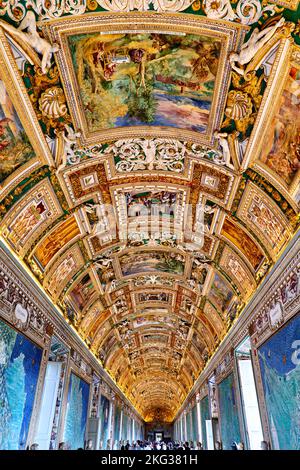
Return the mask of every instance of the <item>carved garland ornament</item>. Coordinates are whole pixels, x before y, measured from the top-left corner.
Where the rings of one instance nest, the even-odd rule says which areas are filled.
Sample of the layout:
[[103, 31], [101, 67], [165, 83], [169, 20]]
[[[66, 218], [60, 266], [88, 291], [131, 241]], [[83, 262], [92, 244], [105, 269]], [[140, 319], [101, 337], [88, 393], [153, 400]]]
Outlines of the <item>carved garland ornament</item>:
[[211, 161], [218, 165], [233, 167], [226, 159], [223, 151], [212, 149], [199, 144], [192, 144], [174, 139], [126, 139], [116, 141], [108, 146], [98, 145], [75, 150], [74, 153], [77, 158], [73, 162], [68, 160], [68, 164], [78, 163], [79, 159], [92, 158], [96, 158], [105, 155], [114, 157], [115, 161], [115, 165], [117, 173], [125, 173], [145, 170], [152, 171], [152, 170], [169, 171], [177, 173], [183, 173], [185, 166], [185, 158], [203, 158]]
[[257, 22], [264, 15], [268, 13], [272, 16], [276, 13], [282, 11], [282, 8], [278, 8], [275, 4], [271, 4], [265, 1], [261, 2], [260, 0], [240, 0], [236, 5], [231, 5], [230, 0], [204, 0], [203, 4], [203, 8], [208, 18], [215, 19], [220, 19], [230, 21], [240, 21], [242, 24], [251, 25]]
[[[153, 10], [159, 12], [178, 12], [183, 11], [192, 6], [194, 11], [201, 10], [201, 3], [193, 0], [27, 0], [23, 2], [19, 0], [2, 0], [0, 8], [0, 16], [8, 15], [13, 21], [19, 21], [23, 19], [29, 6], [34, 10], [41, 20], [46, 20], [52, 18], [58, 18], [66, 14], [75, 16], [84, 14], [86, 11], [95, 10], [100, 7], [108, 11], [117, 12], [127, 12], [135, 10], [142, 11], [146, 11]], [[239, 21], [243, 24], [251, 25], [255, 23], [263, 16], [269, 13], [272, 17], [275, 13], [282, 11], [276, 4], [258, 0], [240, 0], [237, 4], [231, 5], [230, 0], [204, 0], [203, 5], [204, 12], [208, 18], [225, 20], [230, 21]]]

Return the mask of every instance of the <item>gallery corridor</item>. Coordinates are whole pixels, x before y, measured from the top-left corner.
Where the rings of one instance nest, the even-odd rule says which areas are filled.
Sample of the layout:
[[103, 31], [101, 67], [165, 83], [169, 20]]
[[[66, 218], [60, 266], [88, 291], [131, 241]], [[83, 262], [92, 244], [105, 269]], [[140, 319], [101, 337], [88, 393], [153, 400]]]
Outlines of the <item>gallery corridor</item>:
[[29, 450], [119, 450], [186, 451], [197, 450], [300, 450], [300, 280], [299, 255], [300, 147], [300, 13], [299, 0], [64, 0], [3, 0], [0, 4], [0, 451]]

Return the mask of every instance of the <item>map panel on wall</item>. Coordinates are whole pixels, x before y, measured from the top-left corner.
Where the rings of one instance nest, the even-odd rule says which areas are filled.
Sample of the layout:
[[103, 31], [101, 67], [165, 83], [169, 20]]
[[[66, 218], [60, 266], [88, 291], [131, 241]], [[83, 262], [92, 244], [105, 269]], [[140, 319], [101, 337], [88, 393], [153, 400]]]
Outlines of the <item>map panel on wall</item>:
[[218, 384], [219, 403], [221, 419], [221, 437], [223, 446], [223, 450], [231, 450], [233, 442], [239, 443], [241, 441], [241, 437], [239, 424], [238, 411], [236, 397], [236, 392], [234, 382], [234, 378], [233, 373], [230, 374]]
[[202, 442], [203, 448], [207, 450], [207, 444], [206, 425], [206, 420], [210, 420], [209, 407], [209, 401], [208, 396], [207, 396], [202, 399], [200, 403], [201, 417], [202, 438]]
[[120, 406], [116, 406], [115, 408], [114, 427], [114, 441], [119, 441], [121, 432], [120, 426], [121, 422], [121, 411], [122, 411]]
[[127, 440], [128, 438], [128, 417], [124, 412], [123, 415], [122, 426], [122, 430], [121, 439], [123, 440]]
[[197, 411], [197, 407], [195, 404], [191, 411], [192, 423], [192, 435], [191, 439], [195, 441], [199, 440], [198, 439], [198, 424]]
[[109, 419], [110, 407], [110, 403], [109, 399], [105, 396], [101, 395], [100, 407], [100, 411], [101, 429], [100, 439], [102, 442], [102, 449], [106, 450], [107, 446], [107, 441], [109, 438]]
[[71, 371], [68, 393], [68, 397], [66, 415], [64, 433], [64, 441], [68, 443], [70, 449], [75, 450], [79, 448], [84, 448], [86, 426], [88, 414], [89, 398], [89, 392], [90, 388], [89, 384], [80, 378]]
[[300, 429], [299, 425], [300, 415], [299, 407], [300, 385], [300, 368], [299, 349], [300, 327], [300, 315], [298, 315], [267, 340], [258, 350], [261, 373], [264, 391], [265, 400], [272, 440], [274, 449], [279, 449], [300, 450]]
[[25, 449], [33, 408], [40, 367], [42, 356], [42, 350], [23, 335], [11, 328], [4, 322], [0, 321], [0, 396], [1, 400], [0, 413], [0, 450], [12, 450]]

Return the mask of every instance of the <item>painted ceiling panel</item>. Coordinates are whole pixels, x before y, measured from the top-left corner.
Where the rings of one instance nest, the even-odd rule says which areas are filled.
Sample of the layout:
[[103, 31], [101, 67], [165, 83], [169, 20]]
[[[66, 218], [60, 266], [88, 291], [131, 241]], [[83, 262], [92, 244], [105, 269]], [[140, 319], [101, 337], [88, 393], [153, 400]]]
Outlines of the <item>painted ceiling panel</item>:
[[289, 2], [157, 0], [83, 0], [77, 4], [67, 2], [20, 0], [16, 2], [2, 2], [0, 9], [0, 232], [5, 243], [29, 268], [37, 280], [147, 422], [156, 419], [171, 421], [209, 359], [285, 247], [299, 225], [300, 86], [299, 3], [295, 0]]

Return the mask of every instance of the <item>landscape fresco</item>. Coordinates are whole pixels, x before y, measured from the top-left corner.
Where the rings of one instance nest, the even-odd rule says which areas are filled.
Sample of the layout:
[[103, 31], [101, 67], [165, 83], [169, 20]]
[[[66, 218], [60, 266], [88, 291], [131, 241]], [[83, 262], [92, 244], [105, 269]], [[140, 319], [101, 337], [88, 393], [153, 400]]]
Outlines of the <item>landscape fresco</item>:
[[41, 361], [42, 355], [42, 349], [37, 346], [19, 333], [0, 320], [0, 426], [0, 450], [24, 450], [26, 446], [26, 442], [33, 408]]
[[34, 151], [25, 132], [18, 116], [11, 100], [7, 92], [4, 82], [0, 78], [0, 184], [18, 168], [35, 156]]
[[223, 450], [231, 450], [233, 442], [239, 443], [241, 440], [241, 436], [240, 431], [237, 405], [233, 373], [232, 373], [220, 382], [218, 387], [219, 399], [219, 404], [221, 416], [221, 435], [223, 447]]
[[142, 32], [134, 34], [101, 34], [97, 33], [76, 35], [68, 37], [70, 50], [88, 127], [90, 132], [117, 127], [145, 125], [150, 126], [165, 126], [186, 129], [204, 133], [207, 127], [213, 96], [220, 55], [221, 43], [210, 37], [190, 34], [163, 34]]
[[150, 251], [146, 252], [124, 255], [120, 257], [120, 263], [123, 275], [132, 275], [144, 272], [154, 272], [159, 271], [182, 275], [184, 271], [184, 257], [178, 253], [160, 252], [154, 252]]
[[144, 192], [138, 191], [133, 191], [125, 193], [127, 208], [128, 217], [150, 216], [154, 216], [167, 217], [174, 218], [174, 214], [176, 209], [176, 193], [165, 191], [142, 191]]
[[292, 67], [284, 90], [281, 98], [280, 107], [266, 133], [260, 159], [265, 164], [284, 180], [287, 185], [291, 184], [300, 168], [300, 158], [299, 154], [300, 140], [300, 69]]
[[261, 373], [269, 422], [274, 449], [291, 450], [300, 450], [300, 409], [299, 405], [300, 389], [300, 367], [299, 354], [300, 322], [300, 315], [298, 315], [264, 343], [258, 350]]
[[85, 433], [88, 414], [89, 396], [89, 391], [90, 387], [88, 383], [83, 380], [73, 373], [71, 372], [68, 393], [68, 398], [66, 416], [64, 434], [64, 440], [69, 446], [70, 450], [75, 450], [79, 448], [84, 448], [85, 438]]
[[224, 313], [229, 305], [233, 297], [233, 293], [231, 289], [230, 289], [228, 285], [219, 274], [215, 273], [209, 294], [209, 298], [220, 312]]

